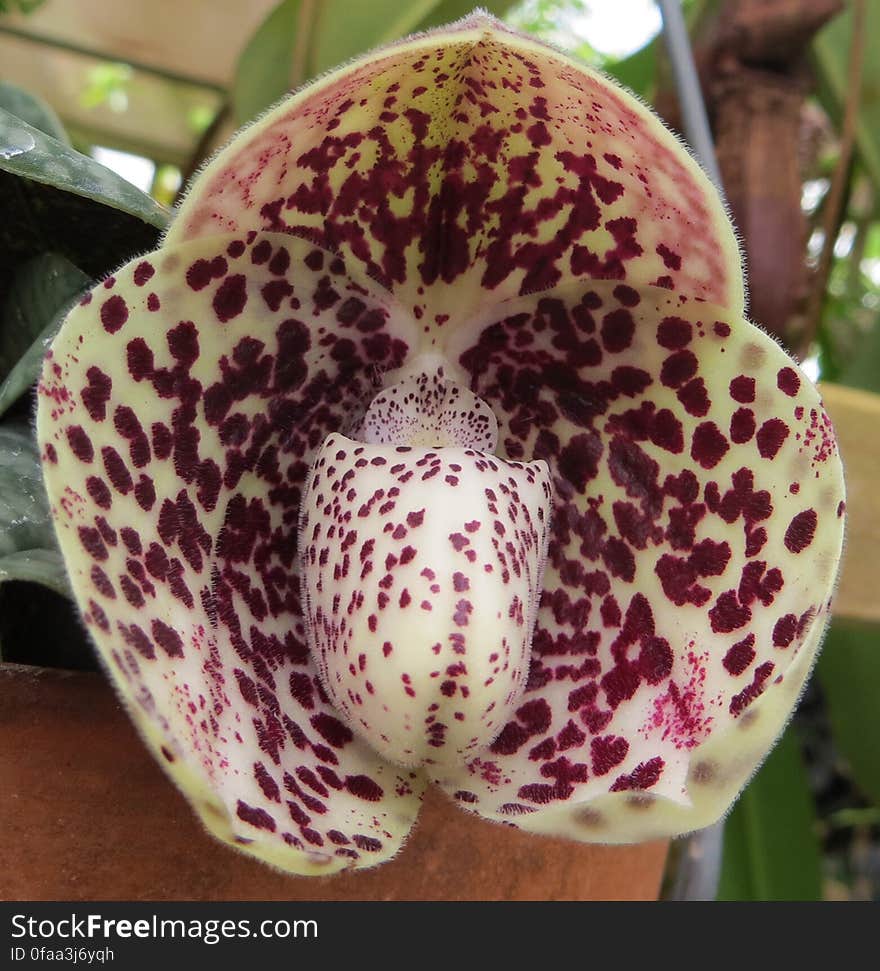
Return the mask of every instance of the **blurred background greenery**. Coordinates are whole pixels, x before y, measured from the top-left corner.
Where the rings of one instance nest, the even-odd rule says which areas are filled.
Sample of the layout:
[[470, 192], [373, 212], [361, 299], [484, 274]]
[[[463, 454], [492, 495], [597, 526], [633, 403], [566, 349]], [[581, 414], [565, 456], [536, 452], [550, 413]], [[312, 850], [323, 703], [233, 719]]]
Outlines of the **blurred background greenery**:
[[[100, 1], [0, 0], [0, 107], [118, 174], [115, 178], [51, 141], [33, 165], [0, 148], [0, 405], [0, 650], [5, 661], [87, 668], [95, 664], [66, 596], [66, 581], [52, 538], [28, 426], [31, 386], [43, 351], [65, 306], [96, 277], [154, 242], [187, 179], [231, 134], [290, 89], [369, 48], [468, 14], [472, 0], [253, 0]], [[683, 6], [713, 127], [726, 191], [752, 270], [752, 315], [798, 356], [812, 378], [880, 393], [880, 1], [863, 0], [685, 0]], [[725, 822], [719, 881], [705, 844], [678, 841], [670, 856], [666, 896], [702, 896], [715, 883], [719, 899], [880, 899], [880, 629], [870, 606], [835, 618], [815, 677], [787, 733]], [[680, 129], [677, 97], [661, 36], [661, 15], [652, 0], [483, 0], [490, 12], [615, 76]], [[82, 190], [69, 189], [73, 171]]]

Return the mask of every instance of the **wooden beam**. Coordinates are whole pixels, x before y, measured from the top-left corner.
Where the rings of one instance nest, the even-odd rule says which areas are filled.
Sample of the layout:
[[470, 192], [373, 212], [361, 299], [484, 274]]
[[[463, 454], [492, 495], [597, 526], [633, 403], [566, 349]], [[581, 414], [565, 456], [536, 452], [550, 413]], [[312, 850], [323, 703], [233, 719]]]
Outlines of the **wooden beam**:
[[820, 389], [825, 405], [834, 425], [844, 463], [847, 486], [847, 537], [841, 577], [833, 611], [836, 616], [880, 623], [880, 469], [880, 395], [833, 384], [822, 384]]
[[228, 88], [241, 48], [278, 0], [186, 0], [150, 0], [149, 4], [141, 0], [82, 0], [48, 0], [31, 14], [12, 13], [0, 15], [0, 25], [47, 40], [90, 51], [111, 61], [131, 61], [175, 76]]

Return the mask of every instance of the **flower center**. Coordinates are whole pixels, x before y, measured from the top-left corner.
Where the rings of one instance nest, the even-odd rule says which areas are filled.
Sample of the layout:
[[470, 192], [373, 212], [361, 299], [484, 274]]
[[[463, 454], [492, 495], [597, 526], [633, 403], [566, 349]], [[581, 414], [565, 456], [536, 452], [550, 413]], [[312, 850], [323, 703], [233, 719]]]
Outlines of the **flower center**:
[[445, 378], [443, 367], [439, 367], [431, 373], [412, 374], [378, 394], [371, 403], [363, 419], [360, 435], [355, 436], [370, 444], [423, 445], [438, 447], [455, 446], [494, 453], [497, 447], [498, 427], [496, 418], [490, 407], [465, 387]]
[[465, 387], [447, 379], [441, 367], [408, 375], [376, 396], [350, 437], [332, 433], [317, 454], [302, 506], [300, 549], [310, 646], [327, 693], [351, 726], [387, 759], [405, 765], [457, 761], [492, 742], [509, 719], [524, 690], [547, 549], [552, 496], [547, 463], [508, 462], [492, 454], [497, 442], [497, 422], [490, 408]]

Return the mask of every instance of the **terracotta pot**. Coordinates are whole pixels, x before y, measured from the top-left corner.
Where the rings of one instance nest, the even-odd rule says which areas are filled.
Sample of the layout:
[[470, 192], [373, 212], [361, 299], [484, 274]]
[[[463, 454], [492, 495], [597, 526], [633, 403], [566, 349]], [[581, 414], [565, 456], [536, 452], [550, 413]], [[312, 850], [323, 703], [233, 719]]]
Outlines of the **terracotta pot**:
[[0, 868], [0, 900], [426, 900], [655, 899], [667, 851], [665, 842], [625, 847], [592, 846], [532, 836], [466, 815], [439, 792], [430, 792], [414, 832], [403, 851], [391, 862], [375, 869], [325, 878], [297, 878], [278, 873], [220, 844], [205, 834], [184, 800], [149, 756], [103, 676], [0, 664], [0, 817], [3, 821], [3, 864]]

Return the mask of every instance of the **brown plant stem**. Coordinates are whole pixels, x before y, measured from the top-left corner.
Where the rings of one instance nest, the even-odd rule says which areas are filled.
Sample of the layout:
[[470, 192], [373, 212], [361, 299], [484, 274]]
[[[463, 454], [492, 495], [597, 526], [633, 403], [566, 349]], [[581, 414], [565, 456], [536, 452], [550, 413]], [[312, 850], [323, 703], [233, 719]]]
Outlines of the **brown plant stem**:
[[299, 88], [308, 78], [307, 59], [317, 17], [317, 0], [302, 0], [297, 19], [296, 33], [293, 47], [289, 80], [291, 89]]

